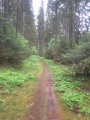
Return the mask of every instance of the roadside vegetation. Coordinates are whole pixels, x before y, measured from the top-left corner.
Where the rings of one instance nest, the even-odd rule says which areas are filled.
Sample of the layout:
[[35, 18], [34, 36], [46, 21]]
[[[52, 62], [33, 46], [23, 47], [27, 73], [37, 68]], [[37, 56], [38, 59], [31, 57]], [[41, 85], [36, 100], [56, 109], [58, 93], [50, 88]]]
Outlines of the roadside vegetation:
[[52, 59], [56, 62], [62, 64], [69, 65], [73, 66], [73, 70], [75, 73], [75, 74], [80, 76], [83, 75], [81, 76], [85, 76], [89, 77], [90, 75], [90, 38], [89, 40], [90, 36], [90, 32], [86, 32], [79, 41], [81, 41], [77, 44], [79, 45], [75, 44], [73, 48], [71, 48], [69, 47], [68, 42], [65, 42], [67, 41], [60, 39], [62, 38], [58, 38], [58, 42], [59, 43], [55, 44], [55, 38], [51, 39], [51, 41], [49, 43], [49, 47], [46, 49], [45, 54], [45, 58]]
[[[74, 72], [72, 72], [71, 68], [65, 65], [60, 65], [55, 63], [51, 60], [48, 60], [44, 59], [49, 67], [50, 70], [52, 74], [52, 78], [54, 82], [55, 89], [56, 95], [58, 99], [58, 103], [60, 103], [60, 106], [63, 117], [66, 120], [71, 120], [75, 118], [75, 120], [89, 120], [90, 114], [90, 103], [89, 105], [90, 97], [90, 90], [89, 85], [90, 87], [89, 79], [85, 77], [80, 76], [76, 77]], [[78, 115], [81, 114], [81, 116], [79, 119]], [[67, 105], [67, 107], [64, 106]]]
[[0, 69], [1, 69], [0, 74], [0, 119], [5, 120], [11, 120], [9, 119], [18, 120], [24, 120], [26, 116], [27, 115], [28, 115], [33, 105], [33, 99], [36, 88], [38, 81], [39, 78], [42, 71], [42, 67], [39, 60], [38, 60], [37, 56], [30, 56], [32, 57], [28, 58], [25, 60], [15, 68], [8, 66], [1, 66]]
[[[74, 44], [73, 48], [69, 47], [68, 41], [67, 43], [63, 38], [58, 37], [58, 42], [59, 43], [55, 44], [55, 38], [51, 39], [51, 40], [48, 45], [49, 45], [45, 52], [45, 58], [49, 59], [53, 59], [51, 60], [46, 61], [50, 68], [50, 70], [52, 73], [52, 77], [55, 85], [55, 89], [59, 103], [62, 104], [62, 101], [66, 106], [67, 104], [67, 110], [65, 110], [65, 106], [63, 111], [63, 104], [62, 107], [61, 106], [63, 113], [62, 111], [62, 115], [64, 112], [70, 114], [70, 116], [70, 118], [67, 114], [67, 117], [64, 113], [65, 118], [66, 116], [65, 120], [70, 120], [71, 118], [71, 120], [75, 118], [75, 120], [89, 120], [90, 116], [90, 107], [89, 103], [90, 99], [90, 32], [85, 32], [81, 38], [79, 40], [78, 44]], [[76, 113], [76, 118], [74, 114], [73, 113]], [[79, 113], [80, 117], [79, 119], [78, 115]], [[72, 114], [69, 113], [72, 111]], [[68, 109], [69, 107], [69, 111]]]

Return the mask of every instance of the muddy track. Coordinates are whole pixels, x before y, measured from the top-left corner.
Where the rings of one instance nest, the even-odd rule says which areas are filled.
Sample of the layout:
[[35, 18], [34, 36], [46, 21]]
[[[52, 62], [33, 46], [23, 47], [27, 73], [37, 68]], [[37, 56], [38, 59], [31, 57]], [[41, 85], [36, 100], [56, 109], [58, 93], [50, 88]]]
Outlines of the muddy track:
[[49, 71], [47, 66], [45, 62], [41, 61], [43, 66], [43, 69], [40, 79], [37, 89], [34, 99], [34, 103], [32, 111], [32, 113], [28, 119], [26, 120], [62, 120], [59, 109], [57, 103], [53, 88], [53, 85], [51, 73]]

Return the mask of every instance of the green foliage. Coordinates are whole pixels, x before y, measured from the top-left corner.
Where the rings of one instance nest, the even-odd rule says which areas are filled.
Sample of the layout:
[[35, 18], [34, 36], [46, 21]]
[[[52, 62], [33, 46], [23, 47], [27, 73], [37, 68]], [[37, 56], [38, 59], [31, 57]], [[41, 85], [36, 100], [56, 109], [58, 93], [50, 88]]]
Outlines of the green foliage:
[[38, 66], [39, 65], [34, 63], [39, 62], [38, 56], [32, 55], [32, 56], [24, 60], [22, 65], [22, 69], [28, 69], [33, 70], [37, 69]]
[[63, 39], [62, 40], [58, 37], [57, 41], [58, 41], [56, 45], [55, 42], [55, 38], [52, 38], [50, 42], [49, 41], [49, 46], [46, 51], [45, 54], [45, 58], [52, 59], [53, 59], [57, 62], [60, 62], [61, 58], [62, 55], [65, 54], [67, 49], [68, 49], [68, 45], [66, 41]]
[[[49, 47], [54, 47], [55, 45], [55, 37], [53, 37], [49, 42], [49, 44], [48, 42]], [[60, 41], [60, 37], [58, 35], [57, 37], [57, 43], [61, 42]]]
[[73, 105], [78, 105], [80, 109], [81, 108], [82, 110], [82, 106], [86, 105], [85, 104], [84, 99], [83, 99], [85, 95], [81, 93], [79, 93], [75, 91], [67, 91], [69, 92], [65, 92], [62, 98], [63, 102], [67, 104], [70, 108], [72, 111], [73, 109]]
[[17, 35], [16, 33], [16, 29], [8, 22], [4, 19], [5, 18], [0, 17], [0, 22], [1, 20], [0, 25], [0, 60], [1, 64], [3, 62], [18, 62], [22, 60], [28, 56], [30, 55], [30, 50], [28, 46], [28, 41], [26, 40], [25, 39], [21, 34], [17, 32]]
[[82, 60], [79, 64], [75, 65], [74, 63], [73, 67], [73, 71], [74, 71], [76, 75], [81, 75], [90, 76], [90, 56], [89, 58]]
[[74, 120], [78, 120], [76, 117]]
[[[9, 90], [13, 91], [13, 88], [16, 86], [23, 86], [24, 82], [29, 80], [33, 80], [33, 81], [37, 80], [36, 74], [35, 76], [33, 72], [34, 71], [35, 73], [35, 69], [36, 71], [39, 65], [35, 63], [39, 61], [37, 57], [36, 59], [36, 56], [33, 56], [25, 60], [21, 63], [21, 67], [18, 71], [18, 68], [17, 70], [13, 68], [7, 68], [6, 70], [0, 71], [0, 87], [2, 90], [1, 89], [0, 93], [5, 94], [9, 94]], [[28, 71], [32, 71], [30, 73], [26, 72]]]
[[61, 59], [61, 63], [66, 64], [74, 64], [73, 67], [73, 71], [74, 71], [76, 75], [80, 75], [89, 76], [90, 74], [90, 56], [89, 58], [90, 54], [90, 44], [89, 39], [90, 41], [89, 37], [90, 39], [90, 32], [86, 32], [86, 34], [85, 32], [81, 39], [79, 45], [76, 45], [73, 49], [69, 50], [66, 54], [63, 55]]
[[[68, 43], [69, 42], [67, 42], [63, 39], [64, 40], [60, 40], [60, 38], [58, 38], [58, 42], [56, 46], [55, 43], [55, 38], [52, 38], [50, 42], [49, 41], [49, 46], [46, 51], [45, 53], [45, 57], [51, 59], [53, 59], [57, 62], [64, 64], [75, 64], [80, 63], [79, 65], [79, 67], [81, 63], [80, 62], [80, 61], [85, 59], [89, 57], [90, 55], [90, 32], [85, 32], [81, 38], [78, 40], [80, 41], [78, 45], [76, 44], [74, 44], [74, 48], [70, 49]], [[83, 63], [84, 67], [86, 64], [84, 61]], [[88, 62], [87, 64], [89, 64]]]
[[65, 64], [69, 63], [68, 64], [74, 63], [78, 63], [83, 59], [88, 58], [86, 57], [90, 56], [90, 42], [86, 43], [84, 43], [75, 47], [74, 49], [70, 50], [64, 55], [63, 55], [62, 59], [62, 63], [67, 63]]
[[5, 100], [0, 99], [0, 110], [3, 108], [2, 105], [4, 101]]
[[20, 73], [19, 71], [17, 72], [11, 69], [12, 70], [9, 69], [3, 72], [0, 72], [0, 84], [4, 86], [6, 90], [7, 89], [11, 89], [11, 91], [13, 87], [18, 86], [22, 86], [25, 80], [28, 80], [29, 78], [28, 74]]
[[[46, 49], [45, 54], [45, 58], [49, 59], [53, 59], [54, 58], [53, 54], [53, 50], [55, 47], [55, 37], [54, 37], [49, 41], [48, 46], [50, 46]], [[59, 44], [60, 40], [59, 35], [57, 39], [57, 40]]]
[[82, 43], [90, 42], [90, 32], [87, 32], [83, 33], [83, 35], [80, 40], [81, 44]]
[[0, 104], [2, 104], [4, 102], [1, 98], [0, 100]]
[[80, 45], [74, 45], [76, 46], [72, 49], [68, 50], [68, 52], [62, 56], [61, 62], [64, 64], [67, 64], [78, 63], [82, 60], [89, 57], [90, 55], [90, 32], [85, 32], [82, 37], [81, 37], [79, 41], [80, 41], [79, 44]]
[[90, 114], [90, 109], [88, 108], [87, 110], [87, 107], [82, 107], [82, 109], [80, 109], [80, 112], [87, 114]]
[[[32, 94], [34, 94], [35, 88], [38, 80], [40, 76], [40, 74], [42, 70], [42, 66], [39, 61], [38, 56], [32, 56], [26, 59], [20, 64], [14, 68], [13, 68], [9, 66], [3, 66], [1, 67], [0, 65], [0, 119], [2, 119], [1, 116], [4, 116], [3, 112], [3, 110], [5, 114], [8, 114], [8, 118], [9, 118], [11, 117], [11, 113], [13, 109], [13, 113], [12, 114], [17, 116], [18, 111], [20, 113], [22, 109], [22, 113], [24, 113], [23, 110], [28, 110], [27, 109], [27, 104], [29, 100], [30, 102], [32, 98]], [[11, 118], [11, 120], [12, 119], [14, 118]], [[22, 100], [23, 98], [23, 102]], [[26, 106], [26, 109], [25, 108]], [[18, 108], [20, 109], [17, 109]]]
[[34, 47], [31, 47], [31, 51], [32, 55], [39, 55], [39, 52], [36, 48], [36, 46], [32, 46]]
[[45, 58], [49, 59], [53, 59], [53, 56], [51, 48], [47, 48], [45, 52]]

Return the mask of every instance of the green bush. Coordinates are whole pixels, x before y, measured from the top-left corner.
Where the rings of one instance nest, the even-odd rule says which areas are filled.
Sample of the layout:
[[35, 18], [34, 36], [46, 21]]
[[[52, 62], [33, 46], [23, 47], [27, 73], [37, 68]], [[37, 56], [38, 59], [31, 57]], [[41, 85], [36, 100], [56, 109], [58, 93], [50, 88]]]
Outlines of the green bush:
[[23, 34], [21, 34], [17, 32], [17, 33], [16, 35], [16, 30], [12, 25], [11, 23], [7, 22], [4, 18], [0, 18], [0, 63], [5, 62], [18, 62], [20, 61], [29, 55], [30, 55], [30, 50], [28, 45], [28, 41], [26, 40], [25, 39], [22, 35]]
[[24, 81], [29, 79], [29, 75], [27, 74], [22, 73], [18, 71], [19, 72], [17, 72], [12, 69], [9, 69], [3, 72], [0, 72], [0, 83], [6, 90], [11, 89], [15, 86], [22, 86], [24, 82]]
[[60, 44], [56, 45], [56, 46], [52, 48], [52, 52], [53, 58], [56, 62], [60, 62], [61, 60], [62, 55], [66, 53], [66, 49], [63, 47], [61, 47], [61, 44]]
[[79, 107], [79, 112], [86, 114], [90, 114], [90, 111], [88, 107], [86, 107], [86, 101], [84, 100], [85, 94], [84, 94], [81, 92], [78, 93], [77, 91], [71, 91], [64, 93], [64, 95], [62, 97], [63, 102], [69, 106], [72, 111], [73, 109], [73, 105], [78, 105]]
[[79, 64], [75, 65], [73, 65], [73, 70], [77, 76], [78, 75], [90, 76], [90, 56], [89, 58], [82, 60]]
[[68, 48], [68, 44], [67, 43], [64, 39], [62, 40], [60, 40], [59, 36], [58, 38], [57, 42], [58, 41], [56, 45], [55, 42], [55, 38], [52, 38], [50, 42], [49, 41], [49, 46], [46, 51], [45, 54], [45, 58], [52, 59], [53, 59], [57, 62], [60, 62], [61, 58], [62, 55], [65, 54]]
[[81, 38], [80, 37], [80, 42], [83, 43], [90, 42], [90, 32], [87, 32], [83, 33], [83, 34]]
[[65, 63], [67, 64], [78, 63], [82, 60], [89, 57], [87, 56], [90, 56], [90, 42], [86, 42], [86, 43], [81, 44], [77, 46], [73, 49], [68, 51], [65, 55], [62, 56], [62, 63], [66, 64]]
[[41, 67], [41, 65], [39, 64], [35, 64], [39, 62], [39, 58], [38, 60], [37, 56], [32, 56], [26, 59], [17, 66], [19, 66], [19, 70], [18, 68], [16, 69], [13, 68], [8, 66], [9, 67], [5, 67], [5, 69], [3, 68], [4, 69], [0, 71], [0, 93], [5, 94], [9, 94], [9, 91], [14, 89], [15, 86], [19, 86], [19, 87], [24, 85], [24, 82], [30, 80], [34, 80], [32, 81], [38, 80], [37, 76], [35, 75], [39, 74], [37, 72], [39, 67]]
[[45, 58], [49, 59], [53, 59], [52, 49], [51, 48], [47, 48], [45, 52]]
[[39, 55], [39, 52], [37, 48], [36, 50], [36, 46], [32, 46], [34, 47], [31, 47], [31, 51], [32, 55]]

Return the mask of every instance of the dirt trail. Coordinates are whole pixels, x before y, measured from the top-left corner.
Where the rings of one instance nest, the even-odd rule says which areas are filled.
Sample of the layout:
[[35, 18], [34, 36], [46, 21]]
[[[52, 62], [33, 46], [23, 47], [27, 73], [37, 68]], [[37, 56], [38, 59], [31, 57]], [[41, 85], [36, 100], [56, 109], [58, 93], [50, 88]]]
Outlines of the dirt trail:
[[34, 104], [32, 112], [32, 114], [29, 119], [26, 120], [62, 120], [59, 109], [57, 103], [53, 88], [53, 85], [51, 73], [50, 73], [46, 64], [44, 64], [46, 63], [42, 61], [43, 69], [43, 70], [38, 86], [34, 99]]

